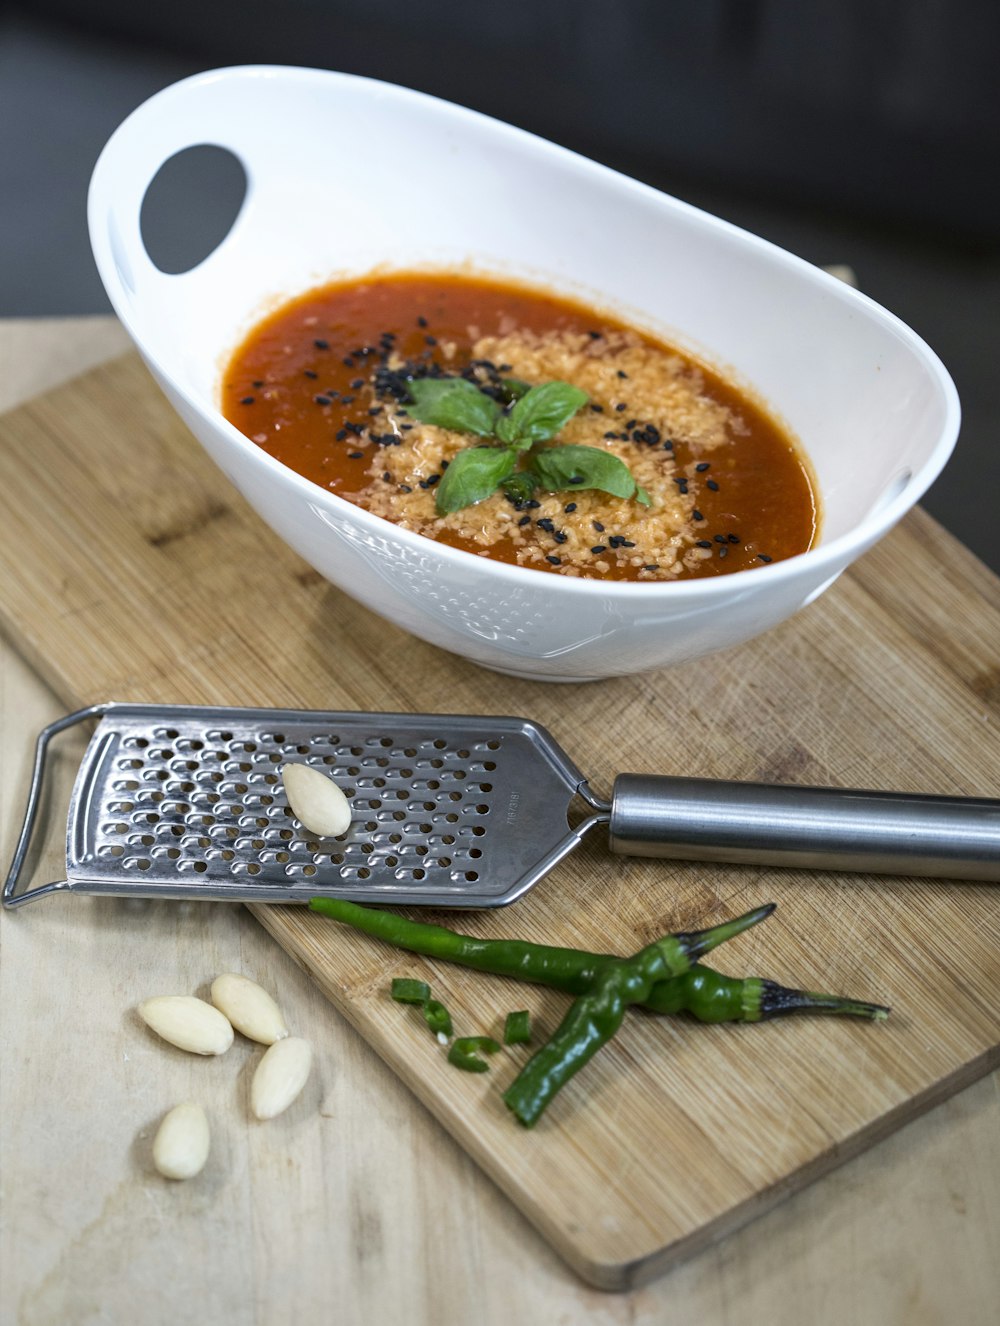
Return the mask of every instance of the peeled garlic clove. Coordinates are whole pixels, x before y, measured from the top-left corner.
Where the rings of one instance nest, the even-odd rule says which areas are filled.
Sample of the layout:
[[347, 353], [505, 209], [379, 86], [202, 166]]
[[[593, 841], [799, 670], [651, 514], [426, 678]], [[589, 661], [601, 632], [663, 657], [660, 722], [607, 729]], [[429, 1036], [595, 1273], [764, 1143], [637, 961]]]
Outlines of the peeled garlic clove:
[[205, 1001], [192, 996], [160, 996], [146, 1000], [138, 1006], [138, 1014], [153, 1031], [178, 1048], [202, 1055], [218, 1055], [227, 1051], [234, 1039], [233, 1027], [223, 1013]]
[[208, 1158], [210, 1146], [209, 1126], [204, 1109], [196, 1102], [186, 1102], [171, 1109], [164, 1117], [155, 1136], [152, 1150], [153, 1162], [158, 1172], [168, 1178], [182, 1180], [193, 1177], [201, 1171]]
[[260, 1060], [251, 1083], [251, 1108], [254, 1115], [261, 1120], [274, 1118], [288, 1108], [302, 1091], [308, 1079], [312, 1063], [312, 1049], [307, 1041], [298, 1037], [288, 1037], [271, 1045]]
[[280, 1010], [274, 999], [260, 986], [242, 974], [226, 973], [216, 978], [211, 985], [211, 1001], [244, 1036], [263, 1044], [270, 1045], [288, 1036], [288, 1030]]
[[306, 830], [323, 837], [336, 837], [345, 833], [351, 824], [352, 816], [350, 804], [342, 791], [327, 775], [308, 765], [294, 763], [282, 765], [281, 772], [289, 807]]

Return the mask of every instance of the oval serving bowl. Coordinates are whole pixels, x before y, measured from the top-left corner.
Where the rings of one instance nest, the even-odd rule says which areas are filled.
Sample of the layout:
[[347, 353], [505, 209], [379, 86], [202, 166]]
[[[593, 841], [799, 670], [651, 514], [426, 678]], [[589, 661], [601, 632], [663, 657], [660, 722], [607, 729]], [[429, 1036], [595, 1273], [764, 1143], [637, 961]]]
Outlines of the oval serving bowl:
[[[92, 174], [88, 210], [92, 249], [110, 300], [158, 384], [217, 464], [267, 523], [323, 576], [371, 609], [416, 635], [486, 667], [533, 679], [580, 681], [661, 668], [741, 643], [784, 620], [817, 596], [917, 501], [946, 463], [957, 436], [960, 408], [952, 381], [934, 353], [898, 319], [827, 274], [748, 233], [552, 144], [473, 112], [397, 86], [338, 73], [251, 65], [201, 74], [165, 89], [134, 111], [109, 140]], [[785, 561], [703, 581], [608, 584], [533, 571], [455, 550], [389, 524], [303, 479], [256, 447], [219, 413], [219, 382], [228, 358], [260, 316], [279, 301], [331, 280], [414, 267], [468, 268], [548, 288], [607, 311], [680, 347], [752, 391], [798, 438], [813, 467], [823, 521], [817, 546]], [[204, 262], [182, 275], [165, 275], [150, 262], [140, 235], [140, 210], [147, 187], [165, 161], [182, 149], [207, 142], [228, 149], [242, 161], [249, 183], [243, 207], [227, 237]]]

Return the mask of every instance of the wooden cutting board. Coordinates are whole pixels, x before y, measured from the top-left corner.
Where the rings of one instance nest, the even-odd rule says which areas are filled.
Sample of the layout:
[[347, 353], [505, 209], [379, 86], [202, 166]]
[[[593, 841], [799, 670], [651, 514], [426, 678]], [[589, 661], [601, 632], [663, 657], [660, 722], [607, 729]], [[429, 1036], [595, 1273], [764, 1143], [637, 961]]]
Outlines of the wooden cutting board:
[[[813, 606], [779, 629], [734, 651], [668, 672], [590, 685], [553, 686], [498, 677], [408, 636], [336, 591], [276, 540], [216, 471], [131, 354], [0, 419], [0, 534], [8, 568], [0, 586], [2, 627], [71, 708], [101, 699], [345, 709], [522, 714], [545, 723], [601, 792], [621, 770], [1000, 796], [1000, 582], [919, 510]], [[893, 1004], [885, 1025], [805, 1017], [740, 1028], [631, 1014], [619, 1035], [565, 1090], [533, 1132], [520, 1130], [499, 1099], [528, 1051], [506, 1049], [483, 1076], [454, 1071], [413, 1014], [387, 998], [393, 975], [423, 976], [452, 1010], [458, 1034], [495, 1032], [509, 1009], [528, 1007], [540, 1034], [555, 1028], [566, 997], [403, 955], [296, 908], [256, 907], [256, 916], [564, 1257], [592, 1284], [625, 1289], [715, 1240], [1000, 1062], [1000, 890], [993, 887], [740, 867], [710, 867], [614, 858], [594, 840], [509, 910], [434, 917], [479, 935], [512, 936], [630, 952], [663, 931], [700, 926], [772, 898], [780, 905], [773, 919], [715, 954], [718, 968]]]

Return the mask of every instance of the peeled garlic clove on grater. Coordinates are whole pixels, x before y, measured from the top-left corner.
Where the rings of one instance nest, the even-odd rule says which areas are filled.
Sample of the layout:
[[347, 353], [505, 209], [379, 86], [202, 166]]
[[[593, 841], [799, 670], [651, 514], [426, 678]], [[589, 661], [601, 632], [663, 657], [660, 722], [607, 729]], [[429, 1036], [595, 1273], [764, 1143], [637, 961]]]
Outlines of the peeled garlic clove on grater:
[[302, 1091], [308, 1079], [312, 1062], [312, 1049], [308, 1042], [298, 1037], [288, 1037], [271, 1045], [260, 1060], [251, 1083], [251, 1108], [254, 1115], [261, 1120], [274, 1118], [288, 1108]]
[[294, 763], [282, 765], [281, 772], [284, 786], [290, 809], [306, 830], [323, 837], [337, 837], [346, 832], [351, 823], [352, 816], [350, 804], [342, 791], [327, 775], [308, 765]]
[[288, 1036], [288, 1030], [280, 1010], [274, 999], [260, 986], [242, 974], [226, 973], [216, 978], [211, 985], [211, 1001], [244, 1036], [267, 1046]]
[[140, 1004], [137, 1011], [144, 1022], [161, 1037], [178, 1048], [202, 1055], [216, 1055], [224, 1053], [232, 1044], [234, 1038], [233, 1027], [223, 1013], [205, 1001], [192, 996], [159, 996], [147, 1000]]
[[152, 1151], [154, 1167], [165, 1177], [180, 1180], [192, 1178], [201, 1171], [207, 1160], [210, 1147], [209, 1125], [204, 1109], [197, 1103], [187, 1102], [176, 1106], [165, 1115], [155, 1136]]

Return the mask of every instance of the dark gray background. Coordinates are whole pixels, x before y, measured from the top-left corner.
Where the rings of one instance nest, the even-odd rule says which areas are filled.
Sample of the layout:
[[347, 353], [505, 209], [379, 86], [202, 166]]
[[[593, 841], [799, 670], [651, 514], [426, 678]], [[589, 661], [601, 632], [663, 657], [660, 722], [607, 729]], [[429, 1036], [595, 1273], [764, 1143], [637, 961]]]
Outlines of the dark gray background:
[[[1000, 571], [1000, 538], [995, 521], [1000, 483], [1000, 336], [1000, 194], [994, 177], [1000, 154], [1000, 8], [983, 0], [598, 0], [510, 0], [501, 7], [475, 7], [446, 0], [270, 0], [177, 0], [169, 6], [122, 0], [37, 0], [31, 7], [0, 2], [0, 316], [71, 315], [109, 311], [88, 247], [85, 216], [86, 183], [101, 145], [130, 110], [158, 89], [199, 69], [255, 61], [337, 68], [406, 83], [520, 124], [717, 213], [814, 262], [850, 264], [865, 291], [912, 326], [939, 353], [957, 382], [965, 420], [955, 457], [925, 500], [925, 506], [981, 557]], [[155, 233], [168, 253], [196, 251], [233, 205], [234, 192], [194, 174], [163, 203]]]

